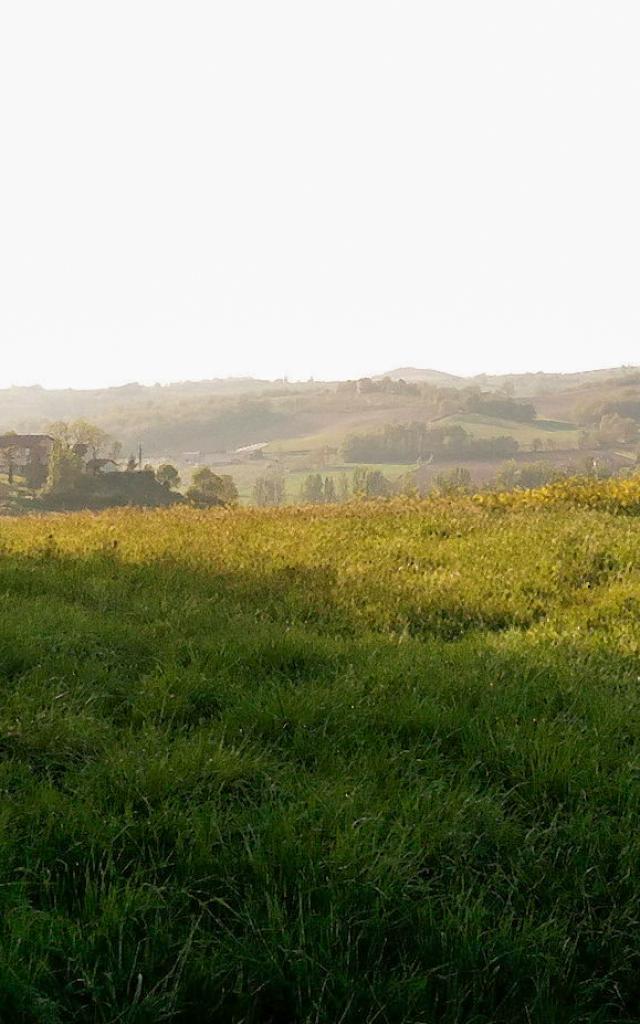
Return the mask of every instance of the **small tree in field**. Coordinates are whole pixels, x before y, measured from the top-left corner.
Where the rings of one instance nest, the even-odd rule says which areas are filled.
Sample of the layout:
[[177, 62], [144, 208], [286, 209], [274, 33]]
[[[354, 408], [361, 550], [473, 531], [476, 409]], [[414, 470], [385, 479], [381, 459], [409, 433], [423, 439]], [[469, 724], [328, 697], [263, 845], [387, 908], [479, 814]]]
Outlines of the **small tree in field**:
[[354, 497], [362, 497], [366, 496], [367, 470], [361, 467], [357, 467], [353, 472], [352, 481], [352, 489]]
[[438, 474], [434, 480], [434, 490], [438, 495], [445, 496], [470, 493], [472, 480], [470, 472], [465, 467], [456, 467], [451, 472]]
[[331, 504], [337, 502], [337, 497], [335, 483], [333, 477], [327, 476], [324, 481], [323, 496], [324, 503]]
[[238, 492], [232, 477], [228, 475], [217, 475], [208, 467], [203, 467], [195, 471], [192, 478], [192, 484], [187, 491], [187, 498], [194, 504], [201, 507], [230, 506], [236, 504], [238, 500]]
[[390, 482], [381, 471], [377, 470], [367, 472], [365, 480], [365, 490], [366, 496], [370, 498], [383, 497], [387, 497], [391, 494], [392, 488]]
[[338, 480], [338, 500], [341, 502], [345, 502], [349, 500], [350, 496], [349, 480], [346, 473], [342, 473]]
[[181, 479], [177, 470], [176, 467], [168, 463], [164, 463], [158, 467], [155, 475], [157, 480], [162, 484], [169, 489], [177, 488], [180, 485]]
[[262, 476], [257, 479], [254, 486], [252, 494], [252, 499], [254, 504], [260, 507], [276, 507], [283, 504], [285, 497], [285, 484], [283, 475], [280, 473], [270, 473]]
[[324, 498], [324, 491], [322, 478], [320, 473], [307, 475], [301, 490], [301, 499], [303, 503], [312, 504], [319, 504], [323, 502]]

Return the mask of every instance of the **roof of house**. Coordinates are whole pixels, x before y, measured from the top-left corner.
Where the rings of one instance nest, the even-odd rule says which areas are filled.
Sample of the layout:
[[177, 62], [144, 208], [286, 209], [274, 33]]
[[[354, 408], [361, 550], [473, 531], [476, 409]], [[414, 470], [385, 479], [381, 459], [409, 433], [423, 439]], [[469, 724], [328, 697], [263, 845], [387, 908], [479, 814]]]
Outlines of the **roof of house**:
[[111, 464], [115, 466], [120, 465], [114, 459], [108, 458], [93, 458], [87, 461], [86, 466], [92, 468], [101, 468], [106, 465]]
[[268, 446], [269, 442], [261, 442], [237, 448], [235, 451], [236, 454], [246, 454], [258, 451]]
[[46, 434], [26, 434], [8, 433], [0, 436], [0, 448], [7, 447], [20, 447], [27, 448], [36, 446], [40, 444], [44, 441], [48, 441], [54, 444], [54, 438]]

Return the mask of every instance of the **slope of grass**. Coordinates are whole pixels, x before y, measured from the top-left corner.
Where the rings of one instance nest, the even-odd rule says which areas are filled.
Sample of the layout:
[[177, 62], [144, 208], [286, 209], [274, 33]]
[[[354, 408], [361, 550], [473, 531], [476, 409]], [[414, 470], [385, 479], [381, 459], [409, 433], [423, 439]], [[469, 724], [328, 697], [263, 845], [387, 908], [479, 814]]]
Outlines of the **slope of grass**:
[[[473, 438], [492, 438], [500, 436], [511, 436], [525, 449], [530, 448], [536, 438], [544, 443], [551, 440], [556, 448], [577, 449], [580, 429], [572, 422], [542, 418], [526, 423], [492, 417], [477, 413], [461, 413], [437, 419], [437, 426], [460, 425]], [[272, 442], [266, 451], [286, 458], [289, 452], [299, 450], [313, 451], [323, 447], [339, 448], [349, 433], [364, 433], [379, 430], [388, 422], [398, 423], [429, 419], [428, 411], [409, 406], [405, 409], [392, 409], [372, 412], [367, 416], [345, 418], [343, 423], [337, 422], [318, 433]]]
[[467, 413], [448, 417], [439, 424], [458, 424], [474, 437], [489, 438], [500, 436], [511, 436], [524, 448], [530, 447], [535, 438], [546, 442], [551, 439], [557, 448], [577, 448], [580, 431], [575, 424], [567, 421], [540, 419], [524, 423], [485, 416], [477, 413]]
[[467, 1024], [636, 1021], [640, 996], [638, 906], [640, 723], [640, 537], [635, 517], [571, 506], [567, 491], [541, 508], [487, 509], [466, 500], [255, 512], [129, 511], [0, 522], [0, 933], [0, 1020], [15, 1022], [158, 1022]]

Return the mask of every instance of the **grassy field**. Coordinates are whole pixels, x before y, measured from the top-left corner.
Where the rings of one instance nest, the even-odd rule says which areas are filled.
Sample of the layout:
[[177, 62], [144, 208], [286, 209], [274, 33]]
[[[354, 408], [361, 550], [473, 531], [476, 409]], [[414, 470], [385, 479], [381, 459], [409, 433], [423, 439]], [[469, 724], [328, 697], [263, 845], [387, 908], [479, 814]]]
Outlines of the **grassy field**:
[[[492, 417], [477, 413], [460, 413], [436, 420], [438, 426], [460, 425], [474, 438], [491, 438], [499, 436], [512, 436], [525, 450], [530, 448], [533, 441], [538, 439], [545, 443], [551, 440], [557, 448], [577, 448], [580, 428], [573, 422], [540, 418], [530, 422], [520, 422]], [[382, 429], [385, 424], [391, 422], [399, 423], [425, 419], [425, 412], [410, 405], [405, 409], [377, 410], [370, 412], [368, 418], [363, 414], [351, 423], [337, 423], [314, 434], [275, 441], [268, 446], [266, 453], [286, 456], [292, 450], [315, 450], [325, 446], [340, 447], [348, 433], [364, 433]]]
[[640, 1002], [640, 830], [640, 574], [639, 485], [625, 482], [544, 491], [537, 500], [398, 502], [262, 512], [126, 511], [0, 521], [0, 824], [0, 1020], [10, 1022], [313, 1024], [534, 1024], [637, 1021]]
[[[247, 505], [251, 503], [253, 488], [257, 479], [281, 465], [284, 476], [286, 502], [299, 504], [301, 489], [308, 475], [314, 473], [319, 473], [324, 477], [329, 476], [333, 478], [337, 488], [341, 476], [346, 476], [350, 487], [356, 466], [351, 464], [334, 464], [325, 466], [308, 464], [304, 469], [296, 469], [296, 463], [288, 463], [283, 460], [281, 464], [266, 460], [241, 464], [233, 464], [227, 467], [214, 467], [214, 471], [222, 473], [227, 472], [232, 476], [238, 490], [241, 503]], [[363, 464], [361, 468], [369, 470], [379, 470], [392, 482], [416, 468], [415, 465], [401, 464]], [[188, 477], [185, 471], [184, 478]]]
[[459, 425], [475, 438], [491, 438], [499, 436], [510, 436], [517, 440], [523, 450], [530, 449], [535, 439], [542, 441], [543, 445], [551, 441], [557, 448], [566, 449], [577, 448], [580, 430], [574, 423], [555, 420], [538, 419], [531, 422], [519, 423], [509, 420], [504, 420], [475, 413], [468, 413], [449, 417], [440, 423]]

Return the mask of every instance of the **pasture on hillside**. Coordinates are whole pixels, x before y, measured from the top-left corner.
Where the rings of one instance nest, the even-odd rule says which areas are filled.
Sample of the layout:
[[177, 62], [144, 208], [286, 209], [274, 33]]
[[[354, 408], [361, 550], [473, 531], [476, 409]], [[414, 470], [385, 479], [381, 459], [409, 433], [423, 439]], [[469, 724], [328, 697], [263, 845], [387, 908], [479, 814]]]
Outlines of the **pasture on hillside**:
[[544, 489], [536, 500], [404, 500], [270, 511], [127, 510], [0, 521], [0, 910], [0, 1020], [24, 1024], [187, 1022], [191, 1024], [602, 1024], [637, 1021], [640, 1002], [640, 829], [640, 485], [627, 482]]

